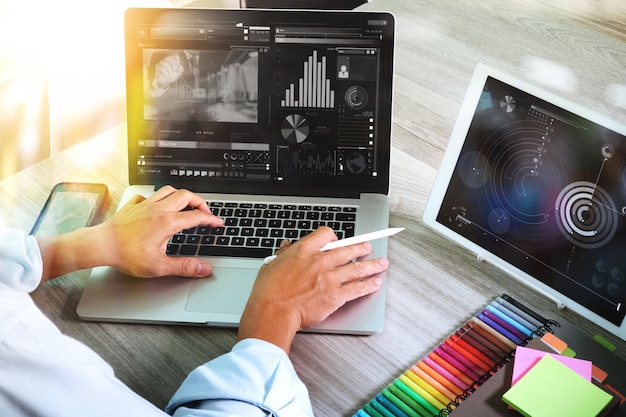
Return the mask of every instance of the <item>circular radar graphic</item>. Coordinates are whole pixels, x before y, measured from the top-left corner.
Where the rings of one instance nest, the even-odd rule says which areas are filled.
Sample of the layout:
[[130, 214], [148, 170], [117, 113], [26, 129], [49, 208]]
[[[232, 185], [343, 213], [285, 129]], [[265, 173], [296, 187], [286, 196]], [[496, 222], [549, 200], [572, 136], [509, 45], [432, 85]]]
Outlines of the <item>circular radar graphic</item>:
[[516, 102], [515, 98], [509, 95], [506, 95], [501, 99], [500, 104], [501, 109], [508, 113], [510, 113], [514, 111], [516, 107]]
[[359, 153], [353, 153], [348, 155], [346, 159], [346, 167], [348, 171], [354, 174], [359, 174], [365, 171], [367, 167], [367, 163], [366, 158], [363, 154]]
[[345, 100], [348, 107], [353, 110], [359, 110], [363, 108], [367, 105], [368, 101], [368, 94], [366, 89], [362, 87], [358, 86], [352, 86], [347, 89], [345, 96]]
[[307, 120], [302, 115], [298, 114], [290, 114], [282, 120], [281, 129], [281, 133], [284, 139], [291, 143], [297, 144], [301, 143], [307, 139], [309, 132], [309, 126]]
[[555, 207], [558, 226], [565, 237], [576, 246], [588, 249], [594, 249], [603, 246], [613, 238], [617, 230], [618, 224], [618, 214], [612, 198], [599, 186], [591, 182], [579, 181], [568, 185], [558, 195]]

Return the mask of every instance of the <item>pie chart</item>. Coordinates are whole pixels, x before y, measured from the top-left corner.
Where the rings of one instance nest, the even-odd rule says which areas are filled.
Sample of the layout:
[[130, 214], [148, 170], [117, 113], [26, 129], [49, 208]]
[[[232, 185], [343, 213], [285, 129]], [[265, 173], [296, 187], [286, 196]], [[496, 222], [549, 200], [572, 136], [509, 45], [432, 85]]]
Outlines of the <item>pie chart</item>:
[[308, 136], [309, 132], [309, 126], [307, 120], [302, 115], [298, 114], [291, 114], [283, 119], [281, 126], [281, 133], [284, 139], [291, 143], [299, 144], [306, 140]]
[[517, 104], [515, 98], [509, 95], [505, 95], [500, 102], [500, 105], [501, 109], [508, 113], [510, 113], [514, 111], [516, 107]]

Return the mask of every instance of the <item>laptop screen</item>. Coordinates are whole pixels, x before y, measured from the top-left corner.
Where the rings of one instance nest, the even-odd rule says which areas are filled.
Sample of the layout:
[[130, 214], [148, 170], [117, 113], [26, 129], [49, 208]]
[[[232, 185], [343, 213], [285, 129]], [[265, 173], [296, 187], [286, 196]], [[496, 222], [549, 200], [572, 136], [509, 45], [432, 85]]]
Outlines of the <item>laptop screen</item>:
[[125, 15], [127, 82], [127, 108], [130, 184], [170, 184], [200, 192], [223, 192], [265, 194], [356, 196], [363, 192], [388, 193], [393, 64], [394, 18], [388, 13], [257, 10], [129, 9]]
[[449, 147], [453, 148], [442, 170], [449, 179], [437, 193], [440, 203], [436, 210], [436, 223], [450, 235], [461, 236], [478, 253], [484, 252], [495, 255], [496, 262], [516, 275], [531, 277], [543, 284], [549, 294], [562, 294], [616, 326], [620, 326], [626, 313], [626, 264], [623, 257], [626, 252], [626, 137], [595, 115], [583, 109], [568, 111], [550, 99], [543, 99], [491, 76], [481, 79], [477, 76], [471, 99], [467, 99], [461, 118], [466, 119], [453, 134]]

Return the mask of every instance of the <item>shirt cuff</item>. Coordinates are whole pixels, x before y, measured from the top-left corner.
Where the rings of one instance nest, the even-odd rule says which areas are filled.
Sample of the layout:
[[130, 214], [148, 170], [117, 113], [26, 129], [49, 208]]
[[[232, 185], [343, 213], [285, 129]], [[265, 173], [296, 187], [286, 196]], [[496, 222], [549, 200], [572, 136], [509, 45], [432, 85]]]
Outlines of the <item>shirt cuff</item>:
[[[208, 415], [213, 411], [218, 412], [223, 409], [221, 403], [235, 401], [266, 412], [272, 415], [286, 415], [313, 416], [308, 391], [297, 375], [290, 360], [284, 351], [271, 343], [256, 339], [244, 339], [236, 344], [231, 351], [199, 367], [192, 371], [172, 398], [166, 409], [167, 412], [178, 417], [188, 413], [194, 415]], [[201, 409], [208, 413], [202, 413]]]
[[18, 229], [4, 229], [0, 228], [0, 257], [2, 260], [2, 283], [17, 291], [29, 293], [36, 289], [41, 280], [43, 269], [43, 263], [39, 247], [34, 236], [28, 235], [23, 231]]

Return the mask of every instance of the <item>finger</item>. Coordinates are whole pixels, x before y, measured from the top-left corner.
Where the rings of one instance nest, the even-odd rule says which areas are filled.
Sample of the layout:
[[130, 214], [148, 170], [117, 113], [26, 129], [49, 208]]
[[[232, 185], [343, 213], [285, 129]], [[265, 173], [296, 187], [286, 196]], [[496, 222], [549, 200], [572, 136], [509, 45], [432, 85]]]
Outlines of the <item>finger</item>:
[[166, 271], [164, 275], [175, 275], [185, 277], [204, 277], [209, 276], [212, 272], [212, 268], [210, 264], [198, 258], [184, 257], [176, 258], [178, 257], [166, 257], [165, 266]]
[[136, 194], [129, 199], [126, 204], [129, 205], [134, 205], [140, 203], [146, 199], [145, 197], [139, 194]]
[[158, 190], [151, 196], [147, 199], [155, 202], [160, 201], [166, 198], [177, 191], [177, 189], [171, 186], [167, 185], [162, 187]]
[[[212, 213], [203, 197], [185, 189], [175, 189], [172, 187], [166, 186], [170, 188], [163, 191], [161, 198], [155, 198], [155, 200], [160, 202], [167, 210], [180, 211], [189, 207], [197, 209], [207, 213]], [[157, 193], [161, 192], [162, 188]]]
[[292, 244], [292, 242], [291, 241], [287, 239], [284, 239], [280, 242], [279, 247], [276, 252], [276, 254], [278, 254], [290, 247]]
[[389, 264], [387, 258], [379, 258], [362, 261], [350, 262], [336, 269], [336, 273], [340, 275], [341, 282], [345, 284], [354, 282], [374, 276], [386, 270]]
[[300, 239], [299, 239], [297, 243], [310, 249], [319, 251], [324, 245], [332, 241], [338, 240], [334, 232], [330, 227], [324, 226], [319, 227], [319, 228]]
[[332, 258], [334, 265], [343, 265], [351, 261], [365, 256], [371, 253], [371, 244], [368, 242], [361, 243], [331, 250], [328, 253]]
[[342, 286], [343, 295], [345, 302], [351, 301], [369, 294], [373, 293], [381, 288], [382, 284], [382, 278], [378, 276], [375, 276], [370, 278], [358, 280], [347, 283]]
[[189, 210], [191, 211], [177, 212], [172, 213], [170, 225], [172, 233], [175, 233], [181, 230], [187, 229], [201, 225], [207, 225], [211, 227], [219, 227], [224, 224], [224, 220], [212, 214], [197, 210]]

